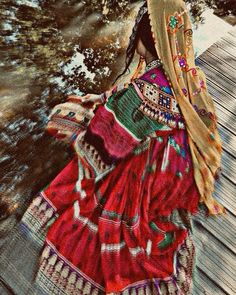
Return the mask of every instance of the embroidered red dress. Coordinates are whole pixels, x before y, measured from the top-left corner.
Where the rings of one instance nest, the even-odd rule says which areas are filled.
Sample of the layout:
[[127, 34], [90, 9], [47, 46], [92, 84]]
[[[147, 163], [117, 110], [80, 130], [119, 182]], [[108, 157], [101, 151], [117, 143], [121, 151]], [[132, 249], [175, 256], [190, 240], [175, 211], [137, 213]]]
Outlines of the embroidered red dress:
[[[86, 131], [79, 134], [74, 142], [74, 146], [77, 153], [73, 159], [48, 186], [40, 193], [27, 210], [22, 221], [22, 228], [30, 234], [35, 241], [44, 245], [36, 282], [41, 291], [48, 294], [189, 294], [192, 277], [192, 269], [194, 250], [189, 223], [189, 216], [197, 211], [199, 194], [194, 180], [192, 162], [184, 122], [167, 80], [160, 68], [150, 67], [144, 75], [130, 84], [127, 88], [117, 92], [98, 107]], [[131, 116], [133, 121], [128, 121]]]

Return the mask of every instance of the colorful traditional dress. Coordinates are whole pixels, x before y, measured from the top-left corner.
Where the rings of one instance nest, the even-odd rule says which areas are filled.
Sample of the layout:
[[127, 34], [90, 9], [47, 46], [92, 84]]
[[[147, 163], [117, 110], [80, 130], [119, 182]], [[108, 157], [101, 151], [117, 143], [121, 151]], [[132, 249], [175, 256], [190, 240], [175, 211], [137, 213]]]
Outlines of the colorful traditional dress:
[[[217, 127], [217, 119], [213, 101], [207, 90], [205, 75], [195, 63], [192, 41], [192, 30], [190, 18], [183, 0], [147, 0], [141, 8], [141, 14], [148, 12], [156, 51], [162, 66], [149, 65], [145, 73], [121, 89], [114, 90], [111, 95], [104, 95], [103, 103], [94, 108], [85, 108], [75, 100], [58, 106], [53, 110], [50, 126], [56, 136], [69, 138], [75, 151], [74, 158], [49, 185], [34, 200], [24, 215], [19, 227], [20, 231], [4, 251], [3, 265], [9, 272], [1, 271], [1, 282], [6, 280], [7, 273], [11, 285], [23, 287], [15, 292], [19, 295], [30, 295], [115, 294], [145, 295], [190, 294], [194, 256], [194, 247], [191, 234], [190, 217], [197, 211], [199, 202], [205, 205], [210, 214], [224, 213], [224, 207], [213, 198], [214, 184], [221, 165], [222, 145]], [[37, 272], [27, 259], [35, 254], [42, 247]], [[26, 277], [31, 270], [34, 275], [35, 284], [29, 284]], [[19, 278], [24, 282], [13, 282], [15, 272]], [[25, 262], [29, 268], [21, 266], [25, 256]], [[20, 252], [17, 242], [22, 242]], [[14, 252], [11, 247], [15, 242]]]
[[193, 167], [184, 119], [161, 67], [157, 67], [155, 62], [148, 66], [145, 73], [127, 86], [106, 98], [103, 103], [97, 106], [86, 129], [79, 122], [78, 126], [73, 118], [77, 113], [69, 111], [59, 118], [61, 109], [57, 107], [58, 122], [63, 125], [70, 118], [67, 128], [71, 128], [75, 156], [53, 181], [35, 198], [23, 217], [20, 229], [37, 243], [43, 246], [38, 272], [35, 280], [41, 294], [157, 294], [189, 294], [192, 277], [192, 269], [194, 257], [194, 247], [191, 235], [190, 215], [197, 211], [199, 200], [199, 193], [194, 180]]

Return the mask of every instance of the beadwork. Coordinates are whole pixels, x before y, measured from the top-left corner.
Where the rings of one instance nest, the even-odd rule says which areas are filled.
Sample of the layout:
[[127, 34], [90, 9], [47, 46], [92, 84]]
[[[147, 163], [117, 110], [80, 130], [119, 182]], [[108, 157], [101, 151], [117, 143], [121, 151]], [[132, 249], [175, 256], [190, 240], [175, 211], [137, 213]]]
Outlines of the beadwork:
[[183, 19], [182, 14], [178, 14], [177, 11], [174, 15], [170, 15], [167, 19], [167, 29], [171, 34], [176, 33], [177, 30], [182, 27], [183, 23]]
[[154, 68], [157, 68], [161, 66], [162, 64], [162, 63], [160, 59], [156, 59], [147, 64], [145, 68], [145, 72], [146, 72]]
[[139, 108], [143, 113], [152, 118], [163, 124], [166, 124], [171, 127], [176, 127], [181, 129], [185, 129], [183, 118], [178, 107], [177, 101], [175, 99], [172, 94], [165, 92], [156, 85], [147, 83], [149, 82], [139, 79], [135, 79], [134, 83], [139, 89], [142, 95], [142, 102]]
[[181, 67], [182, 71], [188, 71], [189, 68], [186, 57], [187, 56], [179, 54], [178, 59], [180, 67]]

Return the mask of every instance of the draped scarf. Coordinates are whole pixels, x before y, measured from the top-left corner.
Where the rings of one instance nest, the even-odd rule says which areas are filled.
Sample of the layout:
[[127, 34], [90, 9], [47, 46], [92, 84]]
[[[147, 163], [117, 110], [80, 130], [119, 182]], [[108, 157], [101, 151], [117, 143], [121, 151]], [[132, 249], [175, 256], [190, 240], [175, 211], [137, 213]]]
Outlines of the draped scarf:
[[192, 39], [193, 33], [190, 18], [185, 3], [181, 0], [147, 0], [148, 11], [154, 40], [157, 53], [162, 63], [163, 68], [171, 86], [174, 96], [178, 103], [186, 124], [188, 139], [194, 167], [194, 173], [195, 181], [201, 196], [201, 200], [206, 206], [210, 214], [219, 214], [225, 211], [222, 205], [217, 202], [213, 196], [215, 181], [218, 177], [221, 165], [222, 143], [217, 128], [217, 118], [213, 101], [207, 90], [205, 74], [195, 63], [193, 44]]

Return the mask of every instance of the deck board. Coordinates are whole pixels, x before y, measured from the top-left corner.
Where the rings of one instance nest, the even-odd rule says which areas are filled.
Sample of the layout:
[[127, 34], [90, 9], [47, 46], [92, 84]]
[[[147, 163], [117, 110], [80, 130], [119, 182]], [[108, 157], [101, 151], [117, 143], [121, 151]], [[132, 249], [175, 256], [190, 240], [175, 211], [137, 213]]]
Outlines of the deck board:
[[223, 149], [227, 151], [227, 152], [235, 157], [236, 145], [235, 136], [229, 131], [221, 125], [219, 131], [222, 141], [224, 142]]
[[216, 184], [216, 190], [214, 194], [215, 196], [220, 198], [221, 203], [226, 207], [226, 209], [234, 215], [236, 216], [236, 211], [235, 192], [235, 185], [227, 178], [223, 175], [220, 180], [220, 182]]
[[219, 60], [223, 62], [227, 65], [231, 67], [234, 72], [236, 69], [236, 58], [234, 59], [233, 59], [231, 54], [230, 54], [220, 47], [218, 47], [217, 54], [213, 51], [208, 51], [209, 55], [213, 58], [216, 59], [216, 63]]
[[193, 295], [224, 295], [222, 294], [232, 295], [236, 294], [236, 225], [236, 160], [236, 91], [236, 26], [234, 29], [203, 53], [198, 59], [198, 63], [206, 74], [207, 78], [208, 89], [214, 100], [219, 123], [218, 125], [221, 138], [223, 142], [222, 166], [223, 170], [220, 181], [216, 185], [216, 189], [214, 195], [225, 207], [227, 211], [226, 216], [205, 218], [202, 214], [194, 219], [194, 234], [197, 251], [197, 262], [196, 273], [194, 276], [194, 282]]

